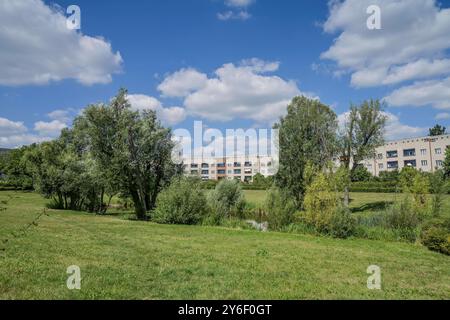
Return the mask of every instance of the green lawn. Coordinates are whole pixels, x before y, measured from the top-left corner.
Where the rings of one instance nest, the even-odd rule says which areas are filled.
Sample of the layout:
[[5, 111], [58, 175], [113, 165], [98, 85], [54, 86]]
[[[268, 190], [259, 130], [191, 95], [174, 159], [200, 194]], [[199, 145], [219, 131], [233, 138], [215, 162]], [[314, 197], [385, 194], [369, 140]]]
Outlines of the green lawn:
[[[156, 225], [152, 223], [128, 221], [119, 216], [97, 216], [76, 212], [48, 211], [48, 216], [43, 216], [37, 225], [15, 238], [12, 234], [31, 222], [44, 206], [45, 200], [33, 193], [0, 192], [0, 200], [13, 196], [8, 205], [8, 210], [0, 212], [0, 240], [10, 239], [6, 244], [1, 242], [0, 261], [0, 299], [109, 299], [113, 298], [134, 299], [352, 299], [406, 299], [425, 298], [450, 299], [450, 257], [430, 252], [422, 246], [402, 243], [362, 240], [337, 240], [314, 236], [225, 229], [224, 228]], [[374, 263], [382, 268], [383, 289], [379, 291], [368, 290], [366, 268]], [[66, 286], [66, 270], [71, 264], [81, 267], [82, 287], [80, 291], [69, 291]]]

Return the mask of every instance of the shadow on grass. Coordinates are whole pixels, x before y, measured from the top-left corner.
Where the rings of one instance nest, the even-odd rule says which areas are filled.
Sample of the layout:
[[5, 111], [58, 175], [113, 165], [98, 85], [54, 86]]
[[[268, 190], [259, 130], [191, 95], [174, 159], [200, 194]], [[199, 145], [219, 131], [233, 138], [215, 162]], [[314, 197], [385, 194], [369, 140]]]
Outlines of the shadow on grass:
[[380, 211], [384, 210], [395, 202], [391, 201], [379, 201], [377, 202], [376, 202], [365, 204], [359, 207], [353, 208], [351, 210], [352, 213], [356, 213], [368, 211]]

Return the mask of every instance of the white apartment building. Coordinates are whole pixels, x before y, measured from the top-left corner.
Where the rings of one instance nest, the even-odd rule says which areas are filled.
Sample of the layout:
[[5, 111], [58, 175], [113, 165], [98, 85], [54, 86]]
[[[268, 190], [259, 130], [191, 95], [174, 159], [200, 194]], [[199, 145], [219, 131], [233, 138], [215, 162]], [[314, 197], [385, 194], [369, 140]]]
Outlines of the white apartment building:
[[405, 167], [413, 167], [424, 172], [434, 172], [442, 167], [445, 156], [446, 149], [450, 147], [450, 134], [445, 135], [429, 137], [413, 138], [391, 141], [376, 149], [375, 157], [363, 162], [364, 166], [375, 176], [379, 176], [380, 172], [389, 171], [400, 170]]
[[259, 173], [266, 177], [275, 175], [277, 168], [277, 164], [273, 157], [264, 156], [266, 157], [256, 156], [245, 156], [241, 157], [200, 158], [186, 159], [183, 160], [185, 175], [198, 176], [203, 180], [219, 180], [226, 179], [231, 180], [235, 179], [244, 182], [252, 182], [254, 176]]

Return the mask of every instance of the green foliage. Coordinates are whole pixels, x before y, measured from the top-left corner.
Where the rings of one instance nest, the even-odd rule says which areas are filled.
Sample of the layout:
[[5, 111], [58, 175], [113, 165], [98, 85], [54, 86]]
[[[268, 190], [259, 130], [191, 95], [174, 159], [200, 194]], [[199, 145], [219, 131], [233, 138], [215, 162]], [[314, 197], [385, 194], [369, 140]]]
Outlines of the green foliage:
[[447, 147], [445, 153], [445, 158], [443, 164], [443, 169], [444, 175], [446, 179], [450, 180], [450, 147]]
[[422, 227], [421, 236], [421, 243], [431, 250], [445, 254], [450, 256], [450, 219], [444, 220], [446, 221], [434, 219], [431, 220]]
[[304, 206], [305, 211], [304, 216], [304, 221], [309, 225], [313, 226], [317, 232], [324, 234], [330, 235], [335, 237], [346, 238], [353, 234], [355, 227], [355, 221], [348, 210], [349, 209], [342, 208], [339, 196], [333, 183], [333, 180], [325, 174], [321, 172], [316, 175], [311, 184], [307, 189], [305, 197]]
[[368, 182], [352, 182], [350, 186], [350, 192], [354, 192], [375, 193], [395, 193], [399, 191], [397, 186], [397, 182], [393, 181], [370, 181]]
[[384, 226], [388, 228], [397, 229], [414, 229], [418, 227], [421, 221], [421, 217], [419, 213], [415, 211], [411, 197], [405, 196], [402, 200], [395, 203], [386, 210], [384, 217]]
[[370, 181], [373, 177], [373, 176], [368, 170], [365, 166], [361, 165], [359, 166], [358, 166], [352, 171], [351, 172], [351, 181], [354, 182], [365, 182]]
[[274, 181], [273, 177], [272, 176], [268, 177], [266, 177], [260, 173], [257, 173], [253, 178], [253, 182], [250, 184], [251, 186], [261, 190], [265, 190], [270, 189]]
[[384, 171], [380, 172], [378, 179], [383, 182], [393, 182], [398, 183], [400, 179], [400, 173], [398, 170], [395, 170], [391, 171]]
[[155, 209], [152, 215], [152, 220], [158, 223], [165, 224], [182, 224], [189, 225], [198, 224], [208, 213], [207, 201], [204, 192], [201, 188], [199, 181], [191, 178], [175, 178], [170, 185], [170, 186], [163, 190], [158, 196]]
[[325, 166], [335, 153], [336, 147], [336, 141], [337, 119], [336, 115], [331, 108], [323, 104], [317, 100], [309, 99], [305, 97], [295, 97], [288, 106], [287, 115], [279, 120], [281, 121], [274, 126], [279, 132], [280, 167], [275, 178], [276, 185], [286, 190], [295, 201], [298, 208], [302, 208], [301, 207], [306, 189], [306, 184], [304, 180], [304, 172], [308, 162], [314, 163], [319, 169]]
[[444, 135], [446, 132], [446, 128], [438, 124], [431, 128], [429, 130], [429, 136], [435, 136]]
[[414, 168], [406, 167], [401, 170], [400, 176], [400, 184], [403, 192], [408, 193], [412, 195], [413, 208], [412, 209], [418, 213], [424, 215], [428, 213], [430, 209], [430, 204], [429, 197], [427, 196], [430, 192], [430, 182], [429, 177], [425, 174], [418, 171]]
[[272, 187], [269, 191], [266, 198], [264, 205], [264, 210], [265, 210], [270, 230], [281, 230], [285, 227], [291, 224], [294, 220], [294, 215], [296, 211], [296, 207], [294, 201], [287, 196], [282, 190], [276, 187]]
[[211, 210], [211, 214], [208, 220], [213, 224], [220, 224], [223, 219], [235, 217], [241, 218], [243, 215], [246, 203], [242, 188], [239, 182], [235, 180], [222, 180], [210, 194], [208, 199]]
[[11, 150], [7, 152], [0, 153], [0, 172], [4, 185], [9, 186], [15, 189], [22, 190], [29, 190], [33, 189], [34, 185], [33, 174], [30, 163], [26, 160], [25, 155], [26, 153], [36, 147], [34, 144], [30, 146], [25, 146], [18, 149]]

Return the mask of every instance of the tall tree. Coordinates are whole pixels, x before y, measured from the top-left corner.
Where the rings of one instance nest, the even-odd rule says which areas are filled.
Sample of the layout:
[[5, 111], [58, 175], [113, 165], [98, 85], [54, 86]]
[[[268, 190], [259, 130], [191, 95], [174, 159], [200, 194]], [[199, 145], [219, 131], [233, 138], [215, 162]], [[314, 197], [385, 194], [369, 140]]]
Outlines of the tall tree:
[[287, 115], [280, 119], [279, 123], [275, 124], [274, 128], [279, 129], [279, 141], [280, 163], [279, 170], [275, 178], [277, 185], [286, 190], [295, 200], [297, 206], [301, 208], [306, 187], [305, 179], [304, 175], [308, 162], [314, 163], [320, 171], [332, 158], [336, 150], [336, 141], [337, 119], [336, 115], [331, 108], [321, 103], [320, 101], [306, 98], [302, 96], [294, 98], [287, 108]]
[[[371, 99], [363, 102], [360, 106], [352, 105], [348, 114], [346, 120], [340, 139], [341, 151], [341, 158], [342, 164], [349, 172], [349, 176], [353, 176], [361, 161], [374, 157], [375, 149], [384, 143], [384, 131], [387, 119], [383, 112], [383, 106], [380, 101]], [[349, 201], [349, 185], [350, 181], [348, 181], [344, 194], [344, 202], [348, 207]]]
[[434, 127], [429, 129], [429, 136], [435, 136], [444, 135], [446, 132], [446, 128], [438, 124], [437, 123]]
[[163, 128], [152, 110], [142, 112], [132, 111], [127, 99], [127, 92], [123, 88], [109, 105], [94, 105], [87, 108], [82, 116], [75, 120], [75, 128], [79, 127], [82, 131], [86, 130], [91, 153], [111, 186], [130, 196], [133, 200], [138, 219], [146, 219], [146, 213], [154, 208], [157, 195], [165, 184], [167, 184], [175, 173], [176, 169], [171, 160], [171, 154], [173, 146], [170, 129]]

